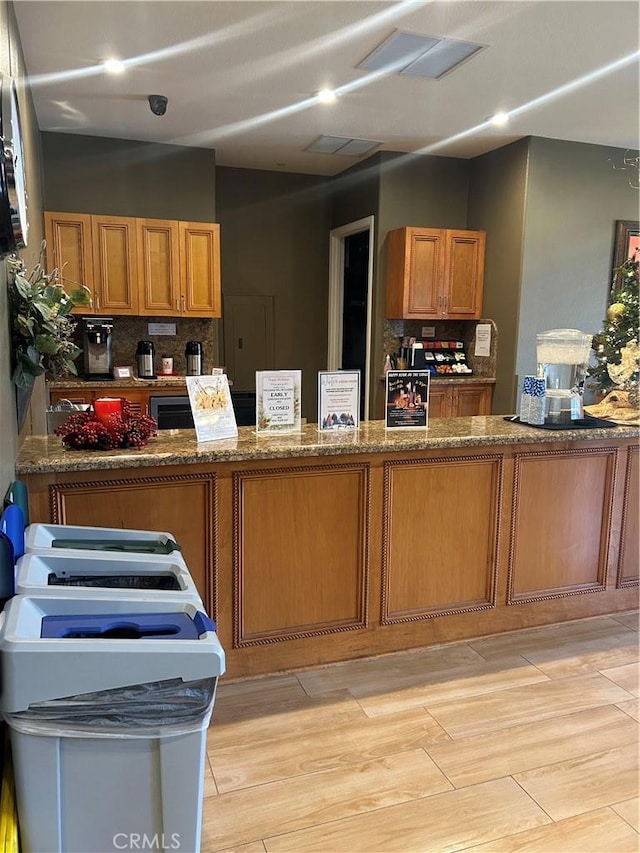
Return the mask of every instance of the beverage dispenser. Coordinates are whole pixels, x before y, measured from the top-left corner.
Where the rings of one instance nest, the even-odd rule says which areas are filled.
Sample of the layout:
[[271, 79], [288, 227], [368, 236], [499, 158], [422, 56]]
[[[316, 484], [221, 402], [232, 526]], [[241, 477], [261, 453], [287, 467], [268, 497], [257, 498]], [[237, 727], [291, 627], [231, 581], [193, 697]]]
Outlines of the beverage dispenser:
[[538, 377], [545, 379], [545, 423], [559, 423], [583, 418], [582, 392], [592, 340], [592, 335], [573, 329], [556, 329], [537, 334], [537, 367]]

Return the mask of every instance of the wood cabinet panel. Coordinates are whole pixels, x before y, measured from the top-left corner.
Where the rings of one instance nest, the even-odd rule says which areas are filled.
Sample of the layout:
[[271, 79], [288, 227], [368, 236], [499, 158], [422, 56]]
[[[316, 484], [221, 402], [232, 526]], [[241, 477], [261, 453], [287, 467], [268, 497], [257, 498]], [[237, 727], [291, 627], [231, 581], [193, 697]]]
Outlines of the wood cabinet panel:
[[115, 314], [138, 314], [138, 285], [135, 220], [123, 217], [92, 216], [93, 251], [96, 286], [96, 306], [99, 312]]
[[444, 305], [444, 313], [449, 317], [474, 319], [481, 317], [483, 289], [483, 278], [485, 247], [484, 232], [448, 231], [445, 270], [444, 276], [447, 288]]
[[410, 244], [407, 248], [410, 259], [409, 284], [406, 302], [404, 306], [404, 316], [408, 317], [415, 316], [424, 317], [438, 315], [438, 299], [440, 284], [443, 274], [444, 257], [442, 237], [438, 234], [420, 233], [409, 233]]
[[366, 591], [368, 577], [368, 469], [366, 465], [356, 466], [330, 465], [312, 469], [249, 471], [234, 475], [234, 646], [239, 647], [363, 627], [367, 624]]
[[[443, 450], [373, 452], [348, 456], [199, 462], [141, 468], [22, 475], [29, 490], [31, 521], [167, 530], [183, 544], [185, 558], [211, 614], [217, 619], [230, 678], [267, 673], [448, 642], [631, 609], [638, 605], [629, 563], [628, 588], [616, 587], [616, 567], [627, 565], [619, 539], [633, 541], [637, 510], [638, 452], [635, 439], [610, 439], [458, 448]], [[608, 568], [608, 589], [598, 583]]]
[[[87, 287], [94, 302], [94, 279], [91, 228], [91, 216], [84, 214], [73, 214], [54, 212], [44, 212], [46, 242], [47, 266], [50, 271], [57, 267], [60, 273], [62, 284], [70, 289], [80, 285]], [[93, 309], [86, 306], [73, 309], [73, 313], [85, 314]]]
[[453, 386], [452, 416], [459, 416], [466, 417], [490, 414], [492, 397], [493, 386], [489, 384], [485, 385], [477, 385]]
[[612, 487], [615, 462], [615, 450], [606, 448], [589, 452], [581, 450], [562, 453], [546, 453], [516, 454], [510, 561], [507, 599], [511, 604], [605, 588], [612, 503]]
[[139, 284], [139, 313], [143, 316], [172, 316], [180, 313], [180, 272], [179, 249], [179, 231], [177, 221], [164, 220], [136, 219], [137, 257]]
[[431, 384], [429, 388], [429, 408], [428, 413], [429, 419], [447, 417], [451, 417], [451, 389], [444, 385], [439, 386]]
[[53, 523], [162, 531], [170, 532], [180, 545], [187, 565], [205, 605], [214, 618], [217, 611], [215, 545], [215, 476], [195, 475], [151, 477], [111, 480], [105, 479], [75, 483], [61, 483], [53, 486], [51, 495]]
[[621, 540], [617, 580], [617, 587], [633, 586], [637, 585], [640, 579], [640, 519], [637, 509], [640, 502], [640, 451], [638, 446], [629, 447], [625, 474]]
[[220, 233], [219, 224], [179, 222], [181, 261], [181, 312], [182, 316], [221, 317], [220, 250]]
[[460, 379], [460, 384], [452, 385], [439, 385], [435, 383], [430, 383], [429, 394], [429, 419], [445, 417], [467, 417], [490, 414], [492, 402], [493, 384], [466, 383]]
[[385, 463], [385, 517], [383, 534], [386, 545], [383, 555], [383, 603], [381, 620], [383, 624], [425, 618], [446, 613], [484, 609], [495, 606], [497, 570], [498, 525], [502, 476], [500, 457], [487, 456], [465, 461], [446, 459], [405, 464]]
[[482, 304], [485, 248], [485, 232], [411, 227], [391, 230], [387, 236], [386, 316], [391, 319], [479, 319], [482, 314]]

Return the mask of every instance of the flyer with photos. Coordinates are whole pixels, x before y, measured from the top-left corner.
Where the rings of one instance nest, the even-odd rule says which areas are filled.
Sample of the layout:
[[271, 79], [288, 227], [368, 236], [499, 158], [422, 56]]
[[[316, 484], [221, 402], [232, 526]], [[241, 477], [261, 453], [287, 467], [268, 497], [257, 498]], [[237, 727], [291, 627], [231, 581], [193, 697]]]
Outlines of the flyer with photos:
[[198, 442], [202, 442], [234, 437], [239, 435], [226, 374], [219, 375], [203, 375], [186, 377], [186, 383]]
[[279, 434], [301, 432], [301, 370], [282, 370], [280, 371], [262, 371], [256, 373], [256, 430], [259, 435]]
[[318, 375], [318, 431], [354, 430], [359, 427], [360, 395], [360, 371], [321, 371]]
[[426, 370], [403, 370], [401, 371], [389, 371], [386, 375], [386, 415], [385, 428], [426, 429], [428, 422], [428, 400], [430, 371]]

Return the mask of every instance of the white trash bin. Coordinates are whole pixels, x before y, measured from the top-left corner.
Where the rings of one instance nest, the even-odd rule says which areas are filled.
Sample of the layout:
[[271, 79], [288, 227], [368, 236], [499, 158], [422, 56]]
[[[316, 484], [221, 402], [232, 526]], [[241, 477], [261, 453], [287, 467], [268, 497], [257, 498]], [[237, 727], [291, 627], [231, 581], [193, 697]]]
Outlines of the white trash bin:
[[67, 550], [71, 551], [88, 550], [95, 552], [152, 554], [156, 558], [166, 557], [178, 561], [183, 560], [179, 545], [171, 533], [160, 531], [136, 530], [117, 528], [35, 523], [25, 527], [25, 552], [53, 549], [57, 551]]
[[217, 678], [224, 673], [225, 657], [211, 621], [192, 601], [144, 601], [139, 597], [119, 600], [18, 595], [10, 600], [0, 618], [0, 650], [4, 666], [0, 707], [10, 730], [22, 848], [25, 853], [105, 853], [122, 849], [172, 850], [195, 853], [200, 849], [203, 783], [207, 728], [214, 703]]
[[15, 569], [15, 593], [34, 596], [43, 595], [60, 595], [72, 598], [82, 597], [113, 598], [138, 596], [146, 600], [160, 600], [167, 599], [192, 601], [204, 610], [200, 596], [194, 582], [183, 561], [170, 560], [166, 556], [156, 559], [154, 555], [138, 554], [53, 550], [29, 552], [17, 561]]

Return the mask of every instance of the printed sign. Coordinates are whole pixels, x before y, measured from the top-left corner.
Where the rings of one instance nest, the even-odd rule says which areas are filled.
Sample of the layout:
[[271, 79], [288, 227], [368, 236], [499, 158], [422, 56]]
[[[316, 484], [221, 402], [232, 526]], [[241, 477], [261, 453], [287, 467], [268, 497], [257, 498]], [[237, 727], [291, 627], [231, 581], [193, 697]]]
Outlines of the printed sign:
[[262, 371], [256, 373], [256, 430], [259, 435], [278, 434], [297, 432], [301, 431], [301, 370], [284, 371]]
[[227, 375], [221, 375], [209, 376], [186, 376], [186, 383], [198, 442], [203, 442], [226, 438], [237, 437], [238, 431], [228, 383]]
[[360, 371], [339, 371], [333, 372], [323, 371], [318, 374], [318, 431], [354, 430], [359, 427], [360, 393]]
[[385, 428], [426, 429], [428, 422], [428, 400], [430, 371], [426, 370], [404, 370], [402, 371], [388, 371], [386, 375], [386, 415]]

